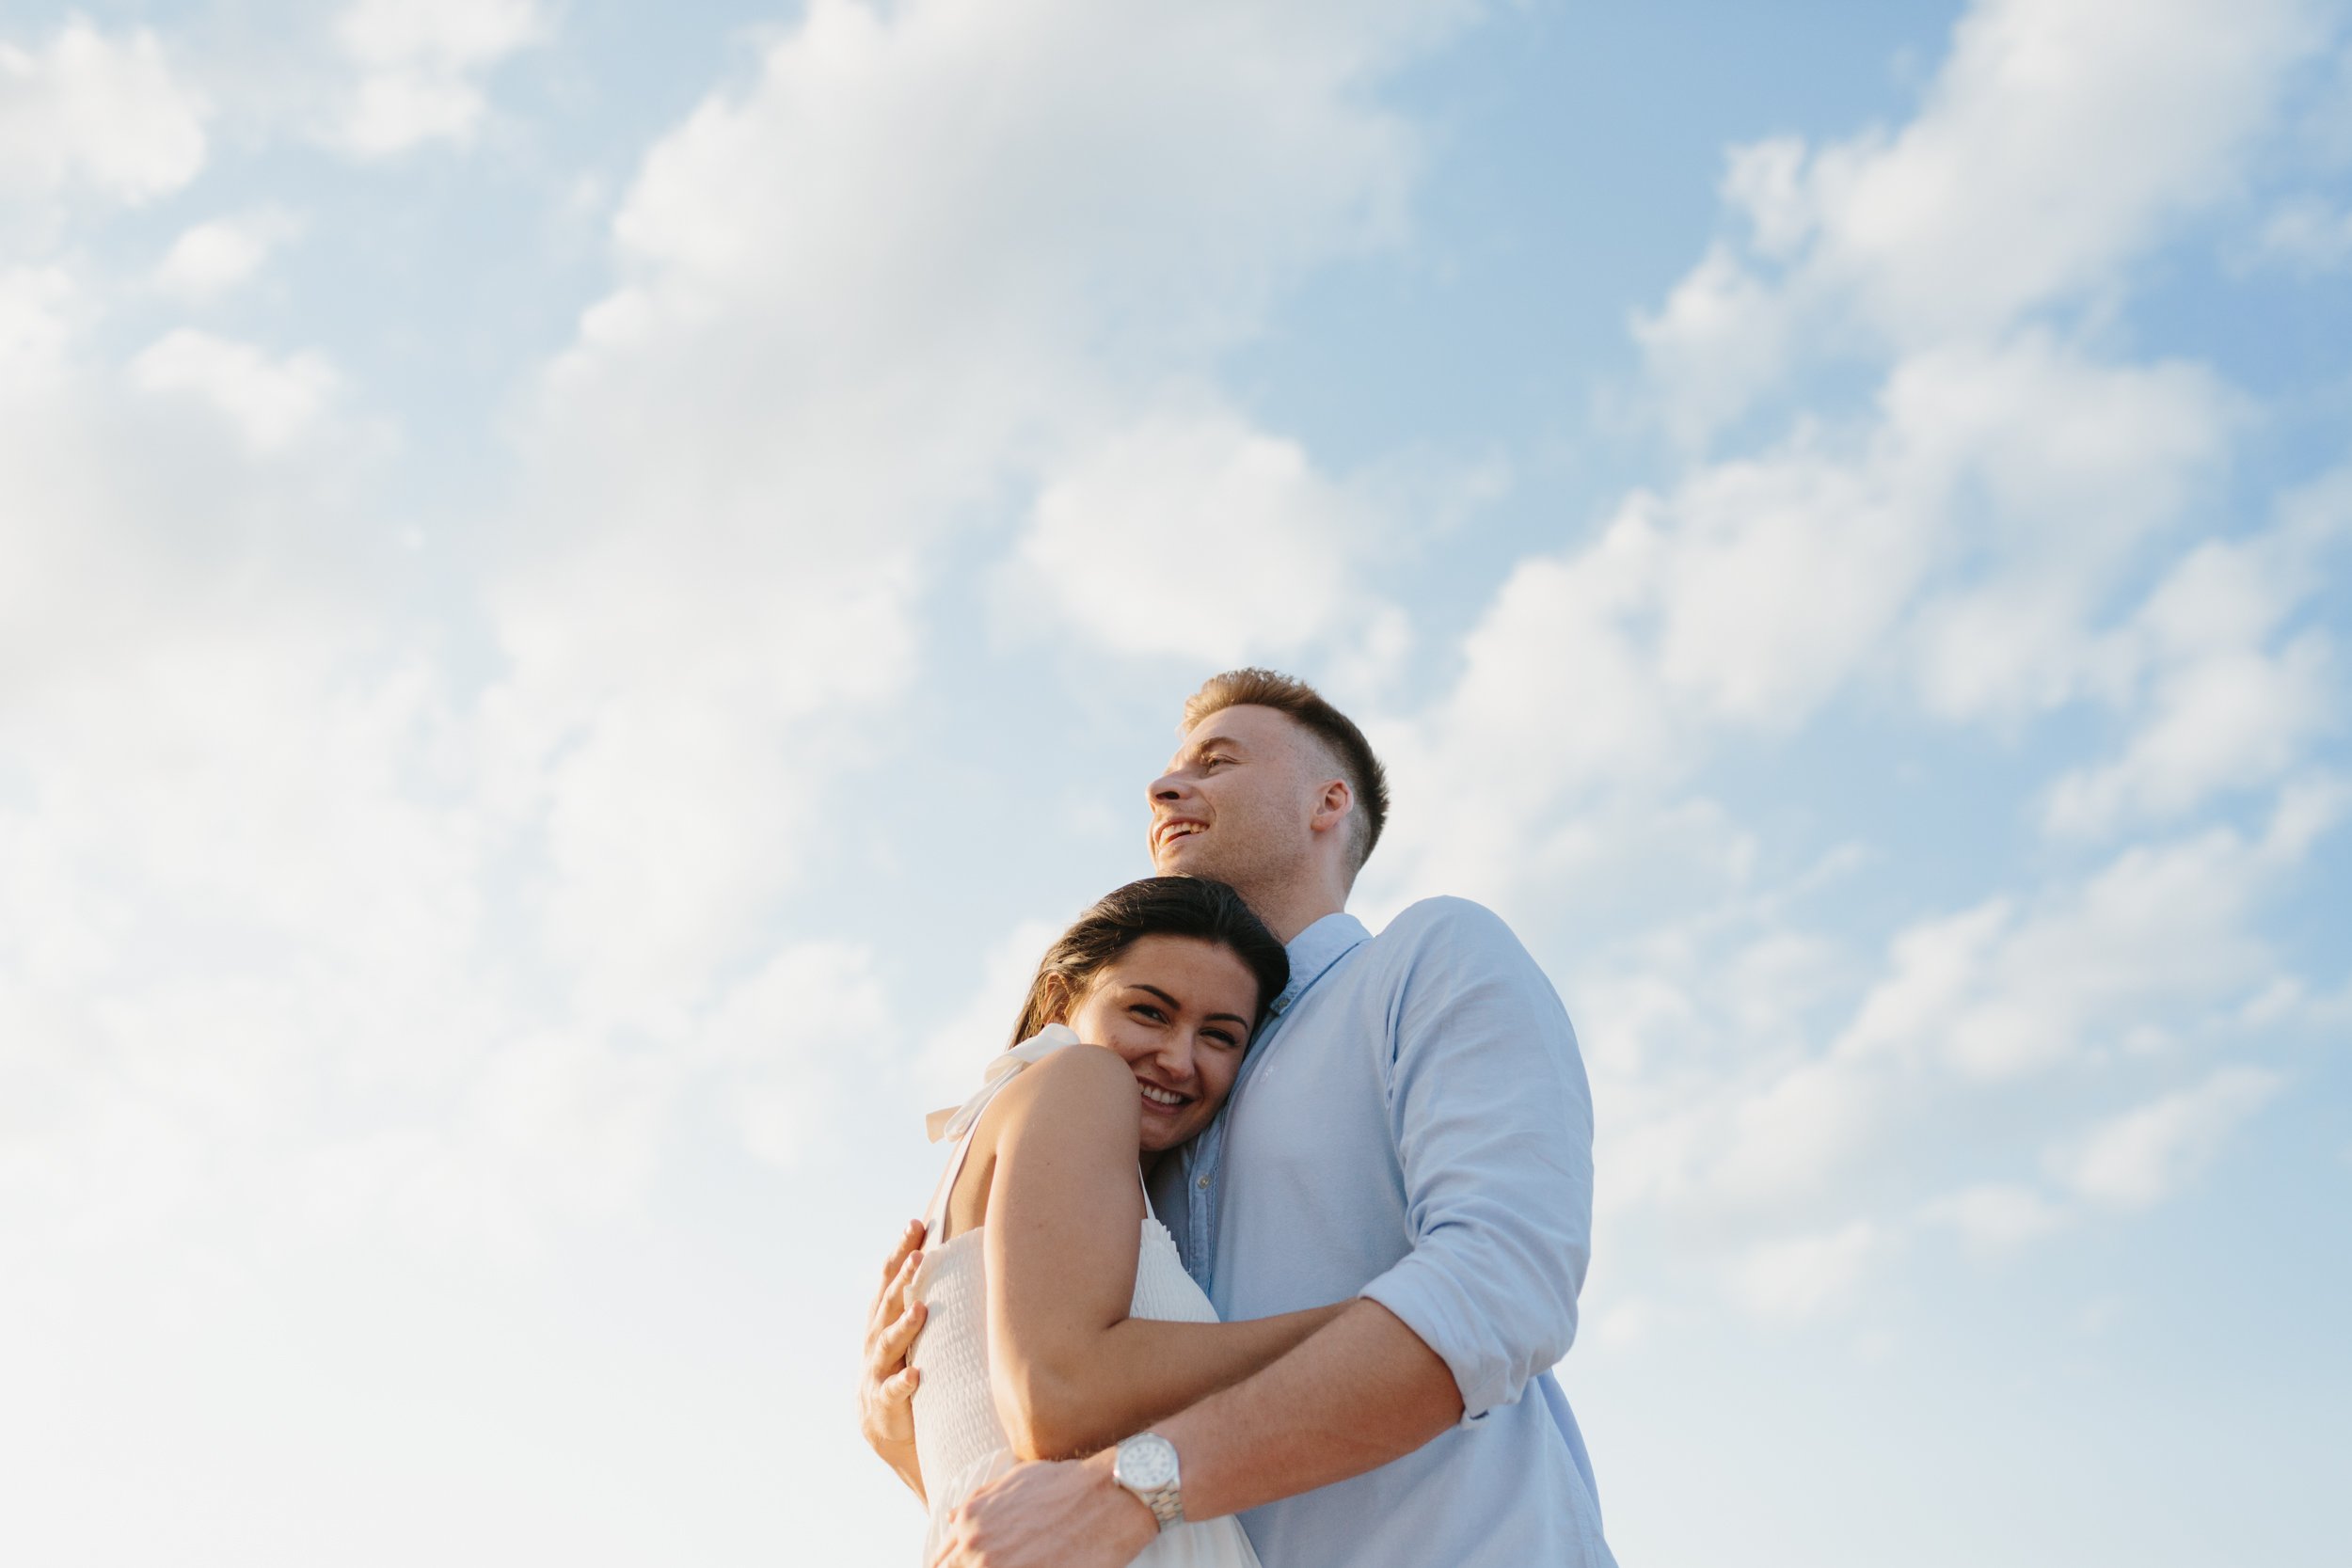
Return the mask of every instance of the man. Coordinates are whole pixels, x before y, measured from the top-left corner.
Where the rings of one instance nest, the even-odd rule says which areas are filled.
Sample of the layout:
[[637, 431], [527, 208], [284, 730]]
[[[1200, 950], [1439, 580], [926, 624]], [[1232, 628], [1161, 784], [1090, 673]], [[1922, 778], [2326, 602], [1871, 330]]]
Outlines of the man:
[[[1236, 1513], [1268, 1568], [1611, 1563], [1581, 1436], [1549, 1368], [1569, 1347], [1590, 1247], [1590, 1095], [1570, 1025], [1549, 984], [1506, 927], [1486, 909], [1458, 899], [1424, 900], [1373, 938], [1343, 905], [1388, 813], [1384, 774], [1358, 728], [1302, 682], [1263, 670], [1216, 675], [1186, 705], [1179, 752], [1150, 791], [1152, 856], [1159, 873], [1214, 877], [1232, 884], [1287, 944], [1293, 976], [1253, 1045], [1220, 1120], [1153, 1173], [1152, 1203], [1221, 1315], [1230, 1321], [1348, 1299], [1346, 1311], [1273, 1366], [1106, 1451], [1078, 1461], [1022, 1465], [960, 1507], [941, 1562], [952, 1568], [1114, 1568], [1130, 1560], [1168, 1519]], [[903, 1307], [902, 1244], [868, 1328], [866, 1429], [879, 1449], [905, 1424], [903, 1351], [919, 1320]]]

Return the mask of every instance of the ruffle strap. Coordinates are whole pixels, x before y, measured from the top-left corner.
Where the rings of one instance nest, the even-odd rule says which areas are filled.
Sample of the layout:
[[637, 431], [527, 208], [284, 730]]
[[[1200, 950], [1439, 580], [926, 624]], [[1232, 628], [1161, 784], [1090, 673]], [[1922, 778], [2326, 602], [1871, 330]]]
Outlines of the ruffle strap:
[[961, 1104], [930, 1112], [925, 1121], [930, 1141], [938, 1142], [960, 1137], [970, 1128], [995, 1095], [1019, 1072], [1054, 1052], [1081, 1042], [1073, 1030], [1060, 1023], [1049, 1023], [1038, 1034], [993, 1058], [980, 1087]]

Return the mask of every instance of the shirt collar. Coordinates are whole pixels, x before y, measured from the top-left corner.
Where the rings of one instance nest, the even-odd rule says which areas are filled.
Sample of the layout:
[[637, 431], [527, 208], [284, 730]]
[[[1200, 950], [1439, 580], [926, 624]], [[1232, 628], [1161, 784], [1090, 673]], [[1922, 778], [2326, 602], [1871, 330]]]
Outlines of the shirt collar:
[[1370, 937], [1367, 928], [1354, 916], [1341, 910], [1319, 919], [1285, 944], [1291, 972], [1287, 985], [1269, 1006], [1269, 1015], [1279, 1017], [1341, 958]]

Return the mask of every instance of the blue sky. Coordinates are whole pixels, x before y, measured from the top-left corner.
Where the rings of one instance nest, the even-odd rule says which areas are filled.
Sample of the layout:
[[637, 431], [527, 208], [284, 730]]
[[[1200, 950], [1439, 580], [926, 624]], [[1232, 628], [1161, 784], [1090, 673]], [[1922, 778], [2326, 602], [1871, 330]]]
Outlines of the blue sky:
[[1090, 896], [1143, 869], [1140, 799], [1201, 675], [1247, 660], [1307, 673], [1367, 723], [1396, 775], [1398, 811], [1356, 901], [1372, 921], [1439, 891], [1486, 899], [1520, 929], [1578, 1020], [1600, 1117], [1597, 1255], [1566, 1384], [1627, 1563], [2320, 1563], [2342, 1532], [2325, 1499], [2346, 1467], [2344, 1202], [2352, 1181], [2345, 654], [2352, 457], [2352, 11], [2315, 0], [1629, 8], [1416, 0], [1113, 8], [1057, 0], [661, 8], [520, 0], [0, 8], [0, 1556], [37, 1563], [772, 1560], [909, 1561], [920, 1517], [850, 1435], [851, 1355], [873, 1266], [933, 1169], [919, 1122], [985, 1062], [1043, 940]]

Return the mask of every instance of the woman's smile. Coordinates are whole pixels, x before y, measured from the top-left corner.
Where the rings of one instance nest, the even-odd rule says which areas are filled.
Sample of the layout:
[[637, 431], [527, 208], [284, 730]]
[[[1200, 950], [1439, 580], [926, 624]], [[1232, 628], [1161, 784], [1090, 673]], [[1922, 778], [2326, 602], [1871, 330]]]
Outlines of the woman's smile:
[[1195, 938], [1154, 934], [1137, 939], [1103, 970], [1067, 1021], [1082, 1040], [1113, 1051], [1128, 1064], [1138, 1085], [1140, 1148], [1152, 1153], [1175, 1147], [1197, 1133], [1218, 1110], [1236, 1074], [1259, 1005], [1256, 976], [1228, 947]]

